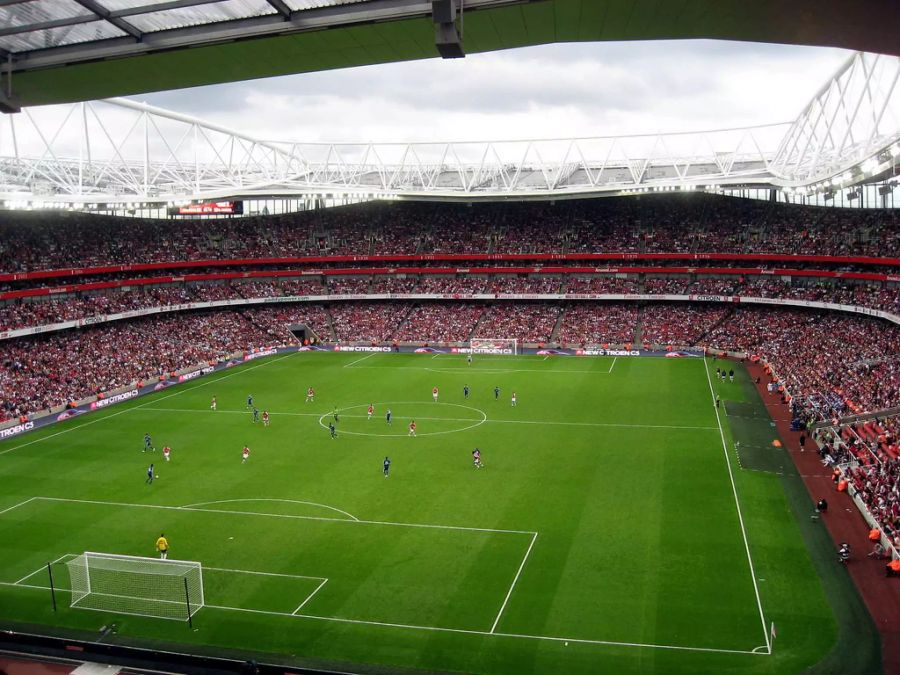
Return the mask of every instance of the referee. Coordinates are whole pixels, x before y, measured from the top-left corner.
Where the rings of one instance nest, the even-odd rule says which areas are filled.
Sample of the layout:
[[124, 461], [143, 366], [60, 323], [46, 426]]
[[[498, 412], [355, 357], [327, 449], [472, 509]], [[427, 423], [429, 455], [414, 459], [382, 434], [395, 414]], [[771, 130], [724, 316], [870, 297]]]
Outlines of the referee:
[[160, 559], [166, 560], [169, 546], [168, 542], [163, 533], [159, 537], [156, 542], [156, 550], [160, 553]]

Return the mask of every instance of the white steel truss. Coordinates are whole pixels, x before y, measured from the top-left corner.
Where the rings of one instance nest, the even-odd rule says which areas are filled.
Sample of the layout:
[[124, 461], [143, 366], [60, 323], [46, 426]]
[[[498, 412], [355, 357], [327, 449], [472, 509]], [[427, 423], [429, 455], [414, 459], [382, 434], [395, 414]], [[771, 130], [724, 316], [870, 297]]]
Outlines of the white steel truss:
[[806, 184], [838, 176], [873, 157], [879, 165], [878, 156], [900, 140], [900, 89], [897, 85], [900, 77], [900, 58], [857, 52], [852, 55], [829, 81], [819, 90], [786, 133], [770, 166], [772, 174], [793, 184]]
[[434, 143], [306, 143], [264, 140], [188, 116], [122, 98], [29, 110], [0, 118], [0, 200], [52, 200], [78, 207], [89, 203], [158, 202], [252, 197], [329, 194], [456, 199], [541, 198], [642, 191], [776, 186], [805, 190], [826, 179], [850, 185], [894, 164], [900, 149], [899, 58], [855, 52], [793, 123], [697, 132], [562, 139]]

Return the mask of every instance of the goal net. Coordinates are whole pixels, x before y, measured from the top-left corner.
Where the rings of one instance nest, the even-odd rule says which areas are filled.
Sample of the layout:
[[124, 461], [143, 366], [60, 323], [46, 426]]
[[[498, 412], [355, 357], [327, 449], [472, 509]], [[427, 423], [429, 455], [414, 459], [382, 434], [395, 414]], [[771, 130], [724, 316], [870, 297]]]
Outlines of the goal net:
[[169, 560], [91, 552], [86, 552], [66, 562], [71, 582], [71, 607], [186, 621], [203, 606], [204, 600], [201, 563], [178, 560]]
[[493, 354], [518, 355], [518, 340], [514, 338], [472, 338], [470, 341], [470, 353], [475, 354]]

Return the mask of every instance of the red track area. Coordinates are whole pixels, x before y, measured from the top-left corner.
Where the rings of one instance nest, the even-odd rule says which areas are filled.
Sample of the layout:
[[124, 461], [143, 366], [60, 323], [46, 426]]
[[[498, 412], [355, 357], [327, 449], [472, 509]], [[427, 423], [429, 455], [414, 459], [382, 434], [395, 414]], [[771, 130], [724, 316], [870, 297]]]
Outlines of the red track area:
[[0, 671], [9, 675], [65, 675], [72, 672], [76, 666], [70, 665], [52, 664], [33, 661], [23, 661], [0, 658]]
[[868, 527], [852, 499], [845, 493], [838, 493], [831, 477], [831, 471], [823, 466], [814, 444], [808, 443], [805, 453], [800, 451], [799, 433], [790, 430], [790, 412], [787, 404], [782, 404], [779, 395], [767, 392], [766, 385], [769, 380], [761, 365], [748, 363], [747, 368], [752, 378], [761, 378], [757, 388], [814, 502], [824, 498], [829, 502], [829, 509], [822, 519], [834, 542], [848, 542], [853, 553], [848, 570], [880, 632], [882, 643], [883, 668], [885, 673], [900, 673], [900, 580], [886, 578], [884, 572], [885, 562], [868, 558], [873, 545], [867, 540]]

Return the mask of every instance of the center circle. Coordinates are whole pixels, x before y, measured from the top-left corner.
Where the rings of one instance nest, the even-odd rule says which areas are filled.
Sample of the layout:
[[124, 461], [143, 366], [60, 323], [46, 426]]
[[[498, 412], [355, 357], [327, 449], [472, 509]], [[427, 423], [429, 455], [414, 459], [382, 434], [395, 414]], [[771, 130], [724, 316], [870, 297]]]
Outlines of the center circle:
[[[480, 409], [460, 404], [436, 402], [409, 401], [405, 402], [382, 402], [374, 403], [376, 410], [372, 420], [368, 420], [363, 424], [378, 424], [387, 426], [384, 417], [387, 408], [392, 408], [392, 420], [399, 422], [404, 430], [399, 433], [384, 433], [361, 431], [354, 431], [341, 428], [338, 433], [349, 435], [379, 437], [407, 437], [406, 424], [413, 419], [417, 421], [417, 437], [441, 435], [466, 431], [481, 425], [487, 421], [487, 414]], [[453, 416], [439, 417], [428, 414], [428, 410], [440, 409], [442, 407], [450, 407], [473, 411], [479, 415], [481, 419], [462, 419]], [[369, 404], [360, 404], [337, 408], [338, 417], [366, 418]], [[440, 423], [455, 422], [461, 424], [459, 428], [436, 431], [426, 431], [430, 421]], [[326, 419], [332, 417], [332, 413], [325, 413], [319, 417], [319, 425], [328, 430]], [[408, 415], [409, 410], [404, 410], [404, 406], [416, 406], [416, 412], [422, 411], [422, 415]], [[354, 414], [355, 410], [360, 410], [361, 414]]]

